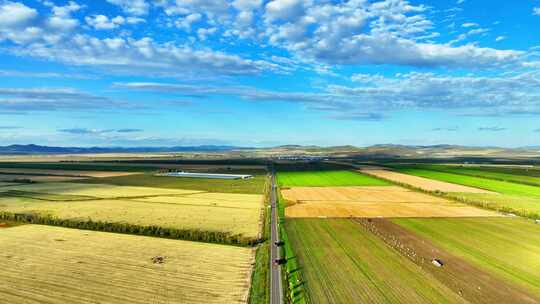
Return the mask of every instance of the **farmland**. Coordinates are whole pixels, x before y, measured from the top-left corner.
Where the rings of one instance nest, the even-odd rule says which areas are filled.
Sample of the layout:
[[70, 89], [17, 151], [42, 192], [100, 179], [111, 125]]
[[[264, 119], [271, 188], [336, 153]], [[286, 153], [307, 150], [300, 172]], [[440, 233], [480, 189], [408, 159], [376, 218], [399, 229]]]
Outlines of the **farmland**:
[[286, 217], [301, 218], [326, 217], [338, 218], [355, 217], [453, 217], [500, 216], [496, 213], [462, 204], [395, 186], [371, 186], [367, 187], [296, 187], [282, 190], [282, 195], [289, 203], [285, 211]]
[[517, 218], [491, 218], [487, 219], [396, 219], [392, 221], [427, 239], [444, 249], [499, 278], [510, 284], [523, 288], [540, 299], [540, 225], [535, 224], [528, 220]]
[[279, 172], [278, 177], [278, 183], [280, 187], [306, 187], [329, 186], [381, 186], [388, 185], [388, 183], [384, 181], [359, 173], [343, 170], [329, 170], [325, 171], [291, 171]]
[[[2, 279], [0, 286], [2, 302], [15, 304], [24, 303], [200, 303], [246, 303], [249, 286], [249, 277], [253, 255], [252, 249], [201, 243], [97, 232], [37, 225], [24, 225], [0, 230], [0, 275]], [[163, 257], [163, 263], [155, 263], [154, 257]]]
[[2, 187], [0, 193], [3, 197], [0, 202], [0, 211], [11, 213], [28, 213], [62, 219], [67, 219], [75, 221], [88, 220], [109, 223], [123, 223], [140, 226], [156, 226], [167, 228], [209, 231], [220, 231], [235, 235], [241, 235], [250, 239], [256, 239], [259, 233], [263, 196], [256, 194], [243, 194], [211, 193], [189, 190], [92, 184], [62, 183], [45, 183]]
[[460, 297], [404, 257], [390, 248], [375, 236], [364, 230], [358, 224], [351, 220], [330, 219], [326, 220], [314, 219], [290, 219], [285, 222], [289, 237], [295, 251], [302, 273], [307, 296], [313, 303], [465, 303]]
[[[504, 181], [500, 175], [497, 179], [492, 179], [490, 171], [483, 177], [455, 173], [460, 171], [455, 169], [453, 173], [427, 169], [423, 167], [409, 166], [394, 166], [394, 169], [407, 174], [440, 181], [480, 188], [493, 193], [448, 193], [447, 196], [460, 201], [487, 208], [506, 212], [510, 212], [532, 218], [540, 218], [540, 206], [538, 203], [540, 199], [540, 187], [535, 186], [519, 182]], [[515, 178], [519, 179], [520, 175]], [[505, 179], [510, 181], [510, 178]]]

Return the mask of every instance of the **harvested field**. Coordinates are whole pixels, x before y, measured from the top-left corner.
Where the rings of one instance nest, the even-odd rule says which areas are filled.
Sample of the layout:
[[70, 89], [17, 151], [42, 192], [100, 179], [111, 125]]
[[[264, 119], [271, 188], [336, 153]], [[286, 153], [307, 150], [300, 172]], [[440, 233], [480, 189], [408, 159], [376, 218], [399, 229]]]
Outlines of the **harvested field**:
[[284, 199], [293, 202], [316, 201], [323, 201], [327, 202], [336, 201], [349, 201], [381, 203], [386, 203], [391, 202], [395, 203], [400, 202], [412, 202], [416, 203], [425, 202], [447, 202], [447, 200], [422, 193], [416, 192], [402, 187], [394, 186], [369, 186], [365, 187], [294, 187], [281, 190]]
[[502, 216], [494, 212], [473, 207], [467, 205], [450, 202], [444, 203], [373, 203], [351, 202], [327, 202], [311, 201], [297, 204], [286, 208], [285, 213], [286, 217], [295, 218], [319, 218], [323, 217], [336, 218], [345, 218], [354, 217], [361, 218], [384, 217], [394, 218], [401, 217], [485, 217]]
[[29, 180], [35, 182], [57, 182], [84, 180], [86, 177], [59, 176], [45, 175], [38, 175], [16, 174], [0, 174], [0, 181], [6, 181]]
[[[429, 240], [421, 237], [400, 226], [385, 219], [361, 219], [356, 220], [370, 231], [382, 239], [390, 246], [412, 261], [463, 298], [472, 303], [538, 303], [539, 299], [535, 298], [525, 290], [513, 284], [508, 284], [503, 280], [459, 257], [437, 246]], [[442, 267], [437, 267], [432, 262], [433, 258], [443, 262]]]
[[75, 177], [92, 177], [97, 178], [108, 177], [123, 176], [135, 174], [139, 174], [136, 172], [131, 172], [109, 171], [101, 171], [79, 170], [59, 170], [43, 169], [21, 168], [0, 168], [0, 174], [18, 174], [33, 175], [31, 174], [40, 175], [68, 176]]
[[339, 218], [350, 217], [468, 217], [501, 216], [497, 213], [457, 203], [441, 198], [395, 186], [369, 187], [295, 187], [281, 190], [282, 195], [288, 202], [293, 204], [285, 208], [285, 216], [290, 217], [301, 218], [324, 217], [335, 217]]
[[[540, 302], [540, 226], [532, 221], [519, 218], [505, 218], [447, 219], [395, 219], [391, 221], [430, 241], [440, 248], [466, 261], [477, 268], [482, 270], [510, 285], [519, 287], [533, 295], [536, 299], [536, 303]], [[491, 303], [524, 303], [518, 299], [514, 301], [496, 301]]]
[[454, 192], [471, 193], [495, 193], [487, 190], [440, 181], [430, 179], [397, 172], [383, 169], [360, 169], [361, 172], [398, 183], [405, 184], [428, 191]]
[[[253, 249], [137, 236], [124, 235], [35, 225], [26, 225], [2, 230], [0, 234], [0, 269], [2, 302], [13, 304], [26, 303], [135, 303], [246, 303], [251, 265], [253, 258]], [[163, 263], [156, 262], [155, 257], [163, 257]]]
[[197, 193], [202, 191], [175, 189], [170, 189], [146, 187], [119, 186], [104, 184], [93, 184], [71, 183], [43, 183], [41, 184], [28, 184], [4, 187], [0, 188], [0, 192], [11, 190], [42, 193], [67, 195], [82, 196], [87, 196], [99, 198], [116, 198], [139, 197], [148, 196], [171, 195], [181, 195]]
[[288, 219], [284, 224], [295, 252], [302, 276], [307, 298], [313, 303], [467, 303], [462, 298], [438, 281], [431, 275], [389, 247], [385, 243], [352, 220], [338, 219], [327, 220], [313, 219]]
[[356, 172], [344, 170], [337, 170], [333, 171], [289, 171], [279, 172], [277, 176], [277, 182], [282, 187], [313, 187], [336, 186], [383, 186], [388, 185], [388, 182], [366, 175]]
[[[5, 197], [0, 200], [0, 211], [12, 213], [31, 213], [43, 216], [48, 215], [62, 219], [99, 221], [110, 223], [124, 223], [143, 226], [156, 226], [168, 228], [229, 232], [233, 235], [240, 234], [249, 238], [257, 238], [260, 230], [261, 210], [263, 206], [263, 200], [261, 195], [248, 195], [241, 200], [237, 197], [229, 199], [228, 194], [222, 194], [224, 200], [220, 200], [218, 196], [207, 198], [202, 194], [179, 196], [153, 196], [144, 198], [122, 199], [97, 199], [85, 198], [85, 200], [67, 199], [65, 195], [61, 197], [43, 197], [35, 195], [37, 199], [32, 199], [32, 194], [26, 197]], [[145, 195], [152, 194], [145, 191]]]

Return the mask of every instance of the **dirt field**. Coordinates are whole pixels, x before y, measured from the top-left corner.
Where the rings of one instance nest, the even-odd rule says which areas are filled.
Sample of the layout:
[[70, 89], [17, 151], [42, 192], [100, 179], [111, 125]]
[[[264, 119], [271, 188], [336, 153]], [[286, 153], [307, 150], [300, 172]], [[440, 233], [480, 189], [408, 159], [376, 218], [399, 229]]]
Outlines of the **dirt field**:
[[67, 176], [76, 177], [93, 177], [97, 178], [123, 176], [137, 174], [141, 174], [137, 172], [126, 172], [104, 171], [97, 171], [75, 170], [61, 170], [39, 169], [15, 168], [0, 168], [0, 174], [6, 173], [13, 174], [25, 174], [29, 175], [33, 174], [44, 175]]
[[416, 203], [425, 202], [448, 202], [444, 199], [413, 191], [402, 187], [394, 186], [368, 186], [364, 187], [296, 187], [284, 189], [280, 192], [287, 201], [295, 202], [310, 201], [323, 201], [327, 202], [336, 201], [354, 201], [366, 203], [371, 202], [375, 203], [404, 202], [412, 202]]
[[399, 183], [406, 184], [428, 191], [454, 192], [469, 193], [493, 193], [493, 192], [481, 189], [460, 185], [419, 177], [383, 169], [361, 169], [359, 172]]
[[[13, 304], [32, 303], [49, 303], [53, 304], [68, 303], [132, 303], [136, 304], [159, 303], [246, 303], [253, 253], [252, 249], [210, 244], [70, 229], [46, 226], [26, 225], [2, 230], [0, 234], [0, 293], [2, 297], [0, 302]], [[163, 263], [156, 263], [155, 257], [163, 257]]]
[[[392, 222], [384, 219], [358, 220], [358, 222], [367, 229], [375, 234], [396, 250], [432, 275], [449, 288], [471, 303], [539, 303], [540, 300], [518, 287], [511, 285], [457, 256], [453, 255], [432, 243], [427, 239], [423, 238]], [[443, 267], [436, 267], [430, 262], [435, 258], [443, 261]]]

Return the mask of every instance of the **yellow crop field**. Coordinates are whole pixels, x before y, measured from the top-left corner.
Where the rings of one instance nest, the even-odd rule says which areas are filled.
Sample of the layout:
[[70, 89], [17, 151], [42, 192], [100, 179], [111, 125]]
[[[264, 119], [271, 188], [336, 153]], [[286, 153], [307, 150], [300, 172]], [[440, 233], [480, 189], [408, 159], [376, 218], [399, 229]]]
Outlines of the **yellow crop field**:
[[[234, 235], [239, 234], [251, 238], [255, 238], [259, 235], [263, 202], [262, 195], [248, 195], [242, 200], [234, 200], [228, 196], [239, 196], [235, 194], [213, 194], [209, 198], [205, 198], [203, 194], [198, 194], [183, 196], [161, 196], [132, 199], [108, 199], [57, 201], [51, 201], [17, 197], [5, 197], [0, 200], [0, 211], [15, 213], [36, 213], [43, 216], [48, 215], [62, 219], [85, 220], [99, 221], [111, 223], [124, 223], [143, 226], [158, 226], [166, 228], [187, 229], [228, 232]], [[225, 200], [220, 200], [220, 196]]]
[[498, 213], [477, 208], [464, 204], [457, 203], [441, 198], [395, 186], [371, 186], [367, 187], [294, 187], [281, 190], [284, 199], [293, 204], [285, 208], [285, 216], [298, 218], [327, 217], [341, 218], [348, 217], [471, 217], [500, 216]]
[[373, 202], [377, 203], [382, 202], [446, 202], [447, 200], [407, 189], [402, 187], [394, 186], [368, 186], [364, 187], [294, 187], [281, 190], [283, 197], [287, 200], [292, 202], [307, 201], [350, 201]]
[[34, 225], [24, 225], [0, 230], [0, 293], [2, 297], [0, 302], [13, 304], [32, 303], [49, 303], [53, 304], [68, 303], [131, 303], [135, 304], [162, 303], [246, 303], [254, 250], [247, 248], [173, 240]]
[[170, 195], [182, 195], [195, 193], [199, 193], [202, 191], [192, 190], [170, 189], [147, 187], [119, 186], [104, 184], [63, 183], [41, 183], [39, 184], [28, 184], [4, 187], [0, 188], [0, 192], [11, 190], [42, 193], [81, 196], [86, 196], [100, 198], [122, 198], [147, 196]]

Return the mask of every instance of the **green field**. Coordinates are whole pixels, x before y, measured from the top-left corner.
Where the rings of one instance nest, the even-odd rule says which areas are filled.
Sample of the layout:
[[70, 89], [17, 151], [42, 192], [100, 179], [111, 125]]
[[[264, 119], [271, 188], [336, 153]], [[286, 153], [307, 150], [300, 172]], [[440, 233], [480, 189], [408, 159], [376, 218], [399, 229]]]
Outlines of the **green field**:
[[423, 165], [405, 166], [400, 166], [396, 168], [400, 168], [424, 169], [471, 176], [480, 177], [497, 180], [525, 184], [535, 186], [540, 186], [540, 170], [531, 168], [502, 167], [484, 166], [474, 166], [466, 165], [468, 166], [448, 165], [429, 165], [421, 164]]
[[[425, 169], [424, 166], [412, 166], [394, 166], [393, 169], [403, 173], [447, 182], [489, 190], [499, 194], [450, 193], [446, 195], [451, 198], [456, 198], [461, 201], [487, 208], [504, 212], [511, 212], [523, 216], [533, 218], [540, 218], [540, 187], [526, 184], [482, 177]], [[486, 176], [492, 173], [487, 172]], [[454, 171], [459, 172], [459, 170]]]
[[540, 298], [540, 226], [529, 220], [518, 218], [491, 218], [487, 219], [477, 218], [475, 219], [393, 219], [394, 222], [431, 241], [440, 247], [482, 269], [491, 273], [507, 282], [512, 283], [527, 290], [532, 294]]
[[91, 183], [108, 184], [122, 186], [137, 186], [176, 189], [196, 190], [212, 192], [229, 193], [237, 193], [262, 194], [266, 180], [266, 175], [258, 173], [252, 179], [238, 180], [210, 179], [157, 176], [151, 173], [135, 175], [90, 179], [78, 181], [85, 183]]
[[279, 172], [277, 176], [277, 181], [280, 187], [313, 187], [336, 186], [380, 186], [389, 185], [389, 183], [376, 178], [352, 171], [340, 170], [334, 171], [293, 171]]
[[412, 262], [389, 247], [381, 240], [351, 220], [337, 219], [328, 220], [318, 219], [287, 219], [286, 228], [291, 244], [295, 251], [305, 284], [308, 300], [313, 303], [461, 303], [465, 302], [458, 295], [443, 285]]

